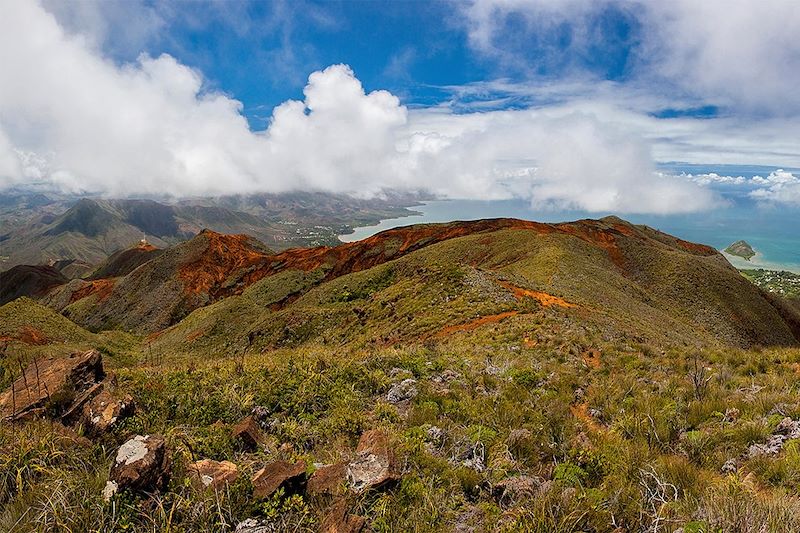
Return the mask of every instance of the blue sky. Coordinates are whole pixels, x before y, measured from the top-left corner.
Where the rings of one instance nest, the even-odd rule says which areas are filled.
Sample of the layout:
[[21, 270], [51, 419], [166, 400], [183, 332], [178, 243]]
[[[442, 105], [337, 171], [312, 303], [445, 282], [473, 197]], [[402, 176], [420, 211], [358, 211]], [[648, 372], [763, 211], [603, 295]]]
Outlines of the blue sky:
[[389, 189], [420, 190], [450, 198], [522, 198], [537, 206], [613, 212], [674, 213], [724, 207], [730, 197], [746, 197], [755, 202], [800, 205], [800, 130], [800, 42], [795, 38], [800, 16], [792, 0], [673, 0], [669, 2], [606, 0], [323, 1], [201, 2], [10, 0], [0, 5], [0, 188], [35, 183], [70, 191], [112, 195], [163, 194], [169, 196], [306, 189], [372, 196]]

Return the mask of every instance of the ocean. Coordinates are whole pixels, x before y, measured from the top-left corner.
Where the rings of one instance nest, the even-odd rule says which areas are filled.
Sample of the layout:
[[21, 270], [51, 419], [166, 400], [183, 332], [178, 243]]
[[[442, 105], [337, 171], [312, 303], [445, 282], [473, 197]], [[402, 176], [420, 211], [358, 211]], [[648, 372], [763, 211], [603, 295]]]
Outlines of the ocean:
[[[721, 251], [736, 240], [746, 240], [758, 254], [749, 261], [726, 255], [729, 261], [738, 268], [761, 268], [790, 271], [800, 273], [800, 208], [768, 206], [761, 205], [740, 197], [731, 206], [700, 213], [675, 215], [646, 215], [622, 214], [621, 218], [637, 224], [644, 224], [689, 241], [707, 244]], [[377, 225], [356, 228], [354, 233], [340, 236], [340, 241], [349, 242], [362, 239], [387, 229], [413, 224], [502, 217], [509, 217], [546, 222], [559, 222], [590, 218], [597, 218], [616, 213], [591, 213], [579, 211], [534, 210], [528, 201], [522, 200], [483, 201], [477, 200], [438, 200], [425, 202], [413, 209], [422, 215], [383, 220]]]

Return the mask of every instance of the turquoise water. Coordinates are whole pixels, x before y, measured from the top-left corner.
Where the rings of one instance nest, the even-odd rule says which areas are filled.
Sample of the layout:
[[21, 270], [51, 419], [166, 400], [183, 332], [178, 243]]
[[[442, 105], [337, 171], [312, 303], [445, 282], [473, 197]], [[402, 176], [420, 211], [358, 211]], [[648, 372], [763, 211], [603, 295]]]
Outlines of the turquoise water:
[[[762, 206], [743, 198], [736, 198], [732, 206], [701, 213], [686, 215], [623, 215], [622, 218], [637, 224], [645, 224], [686, 240], [706, 244], [721, 250], [737, 240], [744, 239], [756, 249], [757, 255], [750, 262], [728, 256], [729, 260], [737, 267], [782, 269], [800, 273], [800, 208]], [[530, 203], [524, 200], [481, 201], [473, 200], [443, 200], [426, 202], [414, 209], [423, 215], [384, 220], [374, 226], [356, 228], [355, 233], [341, 236], [341, 240], [347, 242], [362, 239], [389, 228], [412, 224], [501, 217], [509, 217], [546, 222], [557, 222], [589, 218], [599, 218], [611, 213], [591, 213], [579, 211], [544, 211], [531, 208]]]

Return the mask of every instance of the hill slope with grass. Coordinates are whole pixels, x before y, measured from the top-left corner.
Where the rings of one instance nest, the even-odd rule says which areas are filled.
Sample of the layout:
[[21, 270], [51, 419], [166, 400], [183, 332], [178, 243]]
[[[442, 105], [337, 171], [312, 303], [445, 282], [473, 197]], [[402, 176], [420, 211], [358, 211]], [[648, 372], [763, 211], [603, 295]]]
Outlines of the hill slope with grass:
[[[0, 395], [20, 399], [27, 375], [37, 375], [76, 350], [97, 348], [109, 373], [102, 383], [82, 384], [104, 392], [90, 400], [70, 389], [47, 398], [41, 417], [0, 424], [0, 530], [147, 531], [290, 531], [351, 530], [443, 532], [462, 531], [800, 531], [800, 403], [796, 387], [800, 356], [796, 305], [751, 284], [713, 250], [613, 218], [543, 225], [509, 219], [398, 228], [350, 245], [272, 252], [246, 237], [208, 233], [169, 249], [123, 276], [71, 282], [42, 300], [65, 314], [23, 297], [0, 307]], [[152, 486], [126, 487], [103, 499], [120, 461], [146, 434], [164, 445], [167, 464]], [[74, 425], [60, 407], [84, 401], [106, 410], [122, 399], [130, 408], [110, 412], [106, 432], [84, 432], [86, 421]], [[143, 332], [89, 331], [66, 316], [100, 328], [114, 326]], [[378, 475], [366, 487], [353, 479], [375, 467]], [[200, 466], [218, 468], [200, 476]]]

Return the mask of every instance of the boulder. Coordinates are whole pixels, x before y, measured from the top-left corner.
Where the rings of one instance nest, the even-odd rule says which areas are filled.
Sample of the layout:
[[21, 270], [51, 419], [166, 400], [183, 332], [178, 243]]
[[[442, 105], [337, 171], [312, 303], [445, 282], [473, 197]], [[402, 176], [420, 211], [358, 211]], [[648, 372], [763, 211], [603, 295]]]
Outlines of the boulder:
[[239, 472], [237, 467], [234, 463], [227, 461], [220, 462], [208, 459], [203, 459], [190, 464], [187, 470], [187, 475], [194, 487], [201, 490], [210, 488], [215, 490], [223, 488], [227, 485], [233, 483], [238, 477]]
[[366, 520], [362, 517], [348, 513], [348, 503], [344, 500], [339, 500], [330, 507], [323, 520], [320, 529], [321, 533], [359, 533], [365, 530]]
[[127, 489], [139, 492], [151, 492], [166, 488], [171, 469], [171, 462], [164, 439], [160, 436], [154, 435], [138, 435], [126, 442], [119, 448], [110, 472], [109, 479], [104, 496], [108, 490], [112, 494], [118, 490], [123, 490]]
[[349, 464], [347, 474], [348, 481], [353, 489], [358, 492], [370, 489], [378, 489], [395, 483], [400, 480], [400, 475], [394, 452], [389, 445], [387, 434], [381, 430], [370, 430], [361, 435], [356, 452], [357, 456], [355, 460]]
[[261, 429], [253, 415], [248, 415], [234, 426], [232, 431], [234, 439], [241, 443], [245, 449], [251, 450], [255, 450], [265, 442], [265, 437]]
[[42, 359], [34, 360], [0, 397], [0, 418], [8, 420], [17, 420], [31, 416], [42, 415], [47, 407], [55, 407], [61, 413], [70, 411], [76, 400], [87, 400], [84, 393], [93, 389], [105, 376], [100, 353], [94, 350], [83, 352], [76, 352], [67, 357]]
[[347, 477], [348, 466], [345, 462], [336, 464], [323, 466], [314, 471], [308, 480], [306, 489], [306, 493], [310, 496], [332, 496], [342, 493]]
[[410, 400], [417, 396], [418, 392], [417, 387], [417, 381], [413, 379], [409, 378], [393, 385], [387, 394], [387, 400], [391, 403], [398, 403]]
[[289, 493], [299, 492], [302, 488], [306, 480], [306, 466], [303, 461], [299, 461], [293, 464], [285, 461], [274, 461], [258, 471], [252, 478], [253, 494], [255, 498], [261, 500], [271, 497], [278, 489], [283, 488]]
[[82, 410], [82, 424], [89, 434], [98, 435], [106, 432], [112, 428], [117, 422], [131, 415], [134, 411], [135, 406], [133, 399], [130, 395], [126, 395], [121, 398], [116, 398], [105, 386], [102, 391], [85, 403]]

